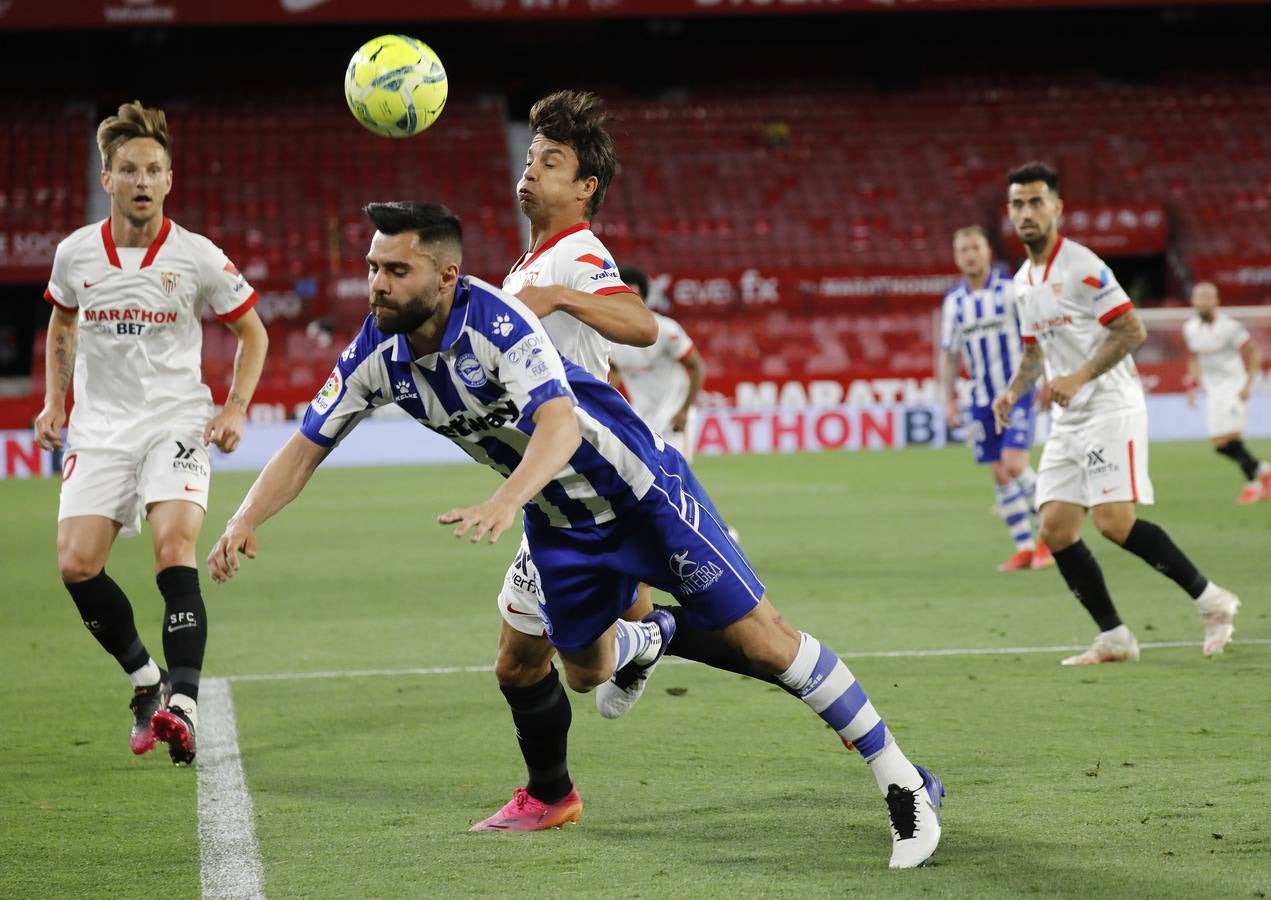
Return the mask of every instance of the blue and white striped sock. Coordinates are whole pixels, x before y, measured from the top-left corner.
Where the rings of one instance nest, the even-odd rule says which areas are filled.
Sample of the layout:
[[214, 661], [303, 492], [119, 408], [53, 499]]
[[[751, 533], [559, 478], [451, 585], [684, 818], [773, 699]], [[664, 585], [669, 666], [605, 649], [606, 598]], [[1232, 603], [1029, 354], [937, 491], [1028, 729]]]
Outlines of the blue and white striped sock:
[[1022, 473], [1015, 479], [1015, 483], [1024, 494], [1028, 507], [1029, 512], [1035, 519], [1038, 513], [1036, 502], [1036, 489], [1037, 475], [1031, 466], [1026, 466]]
[[652, 661], [661, 645], [661, 631], [655, 622], [630, 622], [618, 619], [615, 637], [617, 661], [615, 667], [615, 672], [634, 660], [643, 664]]
[[1025, 494], [1014, 481], [1004, 485], [996, 485], [997, 510], [1016, 545], [1017, 550], [1035, 550], [1029, 513], [1028, 501]]
[[846, 745], [857, 750], [869, 765], [884, 796], [892, 783], [915, 790], [923, 784], [921, 776], [900, 750], [889, 730], [850, 671], [837, 655], [806, 633], [801, 633], [800, 647], [792, 665], [777, 677], [793, 691], [837, 733]]

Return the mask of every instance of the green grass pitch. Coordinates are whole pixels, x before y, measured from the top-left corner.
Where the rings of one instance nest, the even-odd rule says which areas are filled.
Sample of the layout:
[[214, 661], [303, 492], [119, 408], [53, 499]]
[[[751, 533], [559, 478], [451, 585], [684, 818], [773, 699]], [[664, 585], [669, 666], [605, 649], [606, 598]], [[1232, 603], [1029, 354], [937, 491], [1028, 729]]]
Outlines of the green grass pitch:
[[[993, 569], [1012, 549], [991, 508], [991, 481], [963, 449], [702, 459], [696, 467], [787, 619], [843, 655], [911, 757], [941, 774], [947, 785], [944, 840], [927, 870], [890, 873], [886, 810], [865, 767], [804, 706], [771, 687], [688, 664], [660, 666], [642, 702], [622, 721], [601, 720], [589, 697], [575, 695], [570, 765], [586, 804], [580, 826], [536, 835], [469, 835], [467, 826], [498, 808], [524, 777], [505, 705], [489, 672], [230, 681], [269, 897], [1020, 897], [1262, 897], [1271, 891], [1271, 644], [1271, 630], [1266, 599], [1271, 565], [1271, 503], [1236, 507], [1237, 470], [1200, 443], [1152, 447], [1158, 505], [1142, 512], [1164, 526], [1203, 570], [1244, 598], [1234, 646], [1212, 661], [1196, 647], [1145, 649], [1140, 663], [1069, 670], [1056, 665], [1063, 652], [880, 657], [882, 651], [1085, 645], [1095, 629], [1054, 572], [999, 574]], [[200, 890], [196, 771], [171, 768], [162, 749], [137, 759], [127, 752], [128, 684], [85, 632], [55, 573], [56, 482], [0, 482], [4, 585], [0, 634], [0, 897], [198, 896]], [[492, 547], [456, 543], [434, 520], [439, 511], [485, 498], [497, 477], [475, 466], [319, 472], [301, 499], [261, 530], [261, 554], [227, 587], [203, 579], [211, 630], [205, 676], [479, 666], [492, 663], [498, 623], [493, 600], [517, 536]], [[1143, 642], [1198, 641], [1200, 624], [1182, 591], [1087, 528], [1125, 619]], [[160, 612], [148, 537], [118, 544], [108, 569], [130, 595], [150, 650], [158, 656]], [[252, 477], [217, 474], [200, 553], [205, 554]]]

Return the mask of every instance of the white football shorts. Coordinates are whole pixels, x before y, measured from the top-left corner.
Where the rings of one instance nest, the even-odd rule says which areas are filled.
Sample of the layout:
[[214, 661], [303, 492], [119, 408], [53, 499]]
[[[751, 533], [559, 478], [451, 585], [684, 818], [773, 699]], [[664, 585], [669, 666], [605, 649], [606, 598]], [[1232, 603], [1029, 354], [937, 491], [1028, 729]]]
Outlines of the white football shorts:
[[200, 430], [181, 428], [148, 432], [129, 447], [110, 448], [100, 447], [71, 448], [64, 454], [58, 520], [87, 515], [103, 516], [121, 524], [121, 538], [139, 535], [142, 515], [150, 504], [164, 501], [181, 500], [194, 503], [206, 511], [211, 471], [210, 458]]
[[1038, 507], [1049, 501], [1061, 501], [1089, 508], [1107, 503], [1131, 501], [1142, 504], [1153, 504], [1154, 496], [1148, 470], [1148, 433], [1146, 411], [1135, 411], [1102, 418], [1086, 425], [1073, 428], [1054, 427], [1046, 441], [1038, 467], [1036, 497]]
[[1242, 435], [1247, 428], [1247, 402], [1239, 397], [1239, 393], [1244, 385], [1238, 384], [1233, 386], [1209, 391], [1206, 402], [1208, 433], [1211, 438], [1233, 434]]
[[520, 546], [515, 558], [505, 575], [504, 584], [496, 600], [503, 619], [515, 630], [532, 637], [546, 637], [546, 629], [539, 611], [541, 599], [541, 583], [538, 571], [533, 562], [526, 537], [522, 534]]

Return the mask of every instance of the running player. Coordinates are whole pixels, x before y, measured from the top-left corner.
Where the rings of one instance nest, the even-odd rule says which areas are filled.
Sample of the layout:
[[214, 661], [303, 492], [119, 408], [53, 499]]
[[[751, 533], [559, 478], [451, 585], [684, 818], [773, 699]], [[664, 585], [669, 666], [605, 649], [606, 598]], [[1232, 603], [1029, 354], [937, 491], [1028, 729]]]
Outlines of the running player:
[[[267, 333], [254, 308], [257, 294], [216, 246], [163, 216], [173, 177], [169, 135], [164, 112], [133, 102], [99, 124], [97, 139], [102, 161], [101, 184], [112, 200], [109, 219], [77, 230], [58, 245], [45, 298], [53, 307], [47, 337], [45, 406], [35, 422], [36, 437], [45, 449], [61, 448], [67, 390], [74, 379], [75, 400], [64, 458], [57, 540], [59, 572], [89, 631], [121, 666], [133, 685], [131, 749], [141, 755], [163, 740], [176, 764], [189, 764], [195, 758], [198, 688], [207, 637], [207, 620], [196, 569], [195, 546], [206, 508], [210, 476], [209, 442], [230, 453], [240, 442], [247, 408], [260, 376], [267, 348]], [[164, 600], [163, 646], [167, 672], [154, 663], [138, 634], [130, 601], [104, 569], [116, 537], [137, 535], [143, 513], [151, 526], [158, 588]], [[239, 339], [234, 375], [224, 409], [214, 416], [210, 389], [201, 382], [202, 310], [207, 305]]]
[[1194, 402], [1194, 391], [1198, 384], [1205, 392], [1209, 435], [1217, 452], [1233, 460], [1242, 470], [1247, 483], [1235, 502], [1244, 505], [1271, 498], [1271, 463], [1253, 457], [1242, 441], [1247, 419], [1247, 403], [1254, 380], [1261, 369], [1262, 357], [1260, 349], [1242, 324], [1218, 309], [1220, 301], [1217, 287], [1208, 281], [1195, 284], [1191, 294], [1191, 304], [1198, 314], [1184, 323], [1183, 334], [1189, 351], [1187, 383], [1189, 403]]
[[538, 318], [514, 296], [461, 273], [460, 222], [443, 207], [431, 204], [370, 204], [366, 212], [376, 228], [368, 255], [371, 314], [307, 412], [301, 428], [265, 467], [207, 559], [215, 581], [227, 581], [239, 567], [238, 551], [256, 556], [256, 529], [298, 495], [328, 451], [374, 407], [393, 403], [507, 478], [487, 501], [438, 516], [460, 538], [497, 540], [522, 510], [529, 548], [545, 586], [538, 608], [550, 640], [563, 659], [570, 688], [585, 693], [631, 662], [662, 654], [675, 627], [669, 614], [656, 612], [646, 628], [620, 619], [641, 579], [673, 594], [699, 626], [721, 631], [724, 639], [778, 678], [866, 760], [887, 803], [893, 836], [892, 868], [921, 866], [935, 850], [940, 836], [941, 780], [909, 762], [850, 671], [832, 651], [785, 623], [682, 456], [647, 428], [613, 387], [560, 357]]
[[1009, 216], [1029, 255], [1015, 277], [1024, 352], [1011, 382], [992, 404], [998, 429], [1009, 428], [1011, 409], [1045, 371], [1052, 400], [1059, 408], [1040, 460], [1037, 493], [1043, 540], [1052, 548], [1057, 565], [1068, 586], [1101, 629], [1089, 650], [1062, 661], [1067, 666], [1139, 659], [1139, 645], [1116, 611], [1098, 564], [1079, 536], [1084, 517], [1091, 511], [1099, 532], [1174, 581], [1191, 595], [1204, 626], [1203, 652], [1208, 657], [1222, 652], [1231, 637], [1239, 599], [1203, 576], [1159, 526], [1136, 517], [1136, 504], [1152, 504], [1153, 490], [1148, 471], [1146, 402], [1131, 353], [1146, 337], [1145, 329], [1109, 267], [1089, 249], [1057, 233], [1056, 221], [1063, 209], [1058, 173], [1044, 163], [1032, 162], [1012, 170], [1007, 176]]
[[953, 236], [954, 261], [964, 277], [942, 300], [941, 333], [937, 375], [945, 402], [947, 424], [952, 428], [964, 423], [956, 391], [956, 379], [963, 360], [972, 381], [972, 401], [966, 422], [976, 463], [989, 466], [995, 484], [996, 510], [1014, 541], [1016, 552], [996, 568], [1000, 571], [1040, 569], [1054, 564], [1047, 545], [1034, 542], [1032, 521], [1037, 515], [1035, 503], [1036, 475], [1030, 464], [1029, 456], [1034, 436], [1035, 391], [1031, 390], [1012, 407], [1009, 426], [1000, 434], [994, 426], [992, 402], [1010, 381], [1021, 353], [1014, 284], [994, 267], [987, 234], [981, 226], [973, 225], [958, 229]]

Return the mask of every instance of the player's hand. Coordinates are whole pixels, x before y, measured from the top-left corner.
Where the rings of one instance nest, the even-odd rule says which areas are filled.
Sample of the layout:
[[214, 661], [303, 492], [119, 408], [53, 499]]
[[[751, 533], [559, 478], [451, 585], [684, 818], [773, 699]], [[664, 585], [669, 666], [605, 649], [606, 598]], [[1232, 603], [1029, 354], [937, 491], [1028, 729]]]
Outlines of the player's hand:
[[46, 404], [36, 419], [34, 425], [34, 434], [39, 446], [46, 450], [63, 449], [61, 431], [65, 424], [67, 418], [64, 406], [57, 404]]
[[1251, 393], [1251, 386], [1247, 381], [1238, 394], [1240, 401], [1248, 401]]
[[950, 429], [954, 429], [958, 427], [962, 424], [962, 414], [961, 409], [956, 399], [951, 397], [946, 399], [945, 410], [945, 416], [946, 424]]
[[1010, 424], [1011, 411], [1019, 399], [1013, 391], [1005, 390], [994, 399], [991, 407], [994, 415], [995, 432], [1001, 434]]
[[241, 550], [247, 558], [256, 559], [257, 549], [254, 529], [239, 520], [231, 519], [227, 524], [225, 532], [218, 540], [209, 554], [207, 562], [211, 576], [216, 583], [225, 583], [237, 572], [240, 566], [238, 554]]
[[1196, 405], [1196, 394], [1197, 392], [1195, 386], [1185, 388], [1185, 395], [1187, 404], [1190, 408], [1194, 408]]
[[471, 529], [470, 543], [476, 543], [489, 534], [489, 543], [493, 544], [514, 522], [518, 509], [494, 498], [475, 506], [452, 509], [438, 517], [438, 523], [444, 525], [458, 523], [453, 535], [458, 539], [462, 537]]
[[1075, 396], [1086, 383], [1086, 379], [1077, 372], [1057, 377], [1048, 383], [1052, 402], [1058, 405], [1062, 408], [1066, 408]]
[[531, 310], [537, 317], [542, 318], [556, 310], [555, 293], [550, 287], [527, 285], [514, 295]]
[[204, 445], [213, 444], [224, 452], [229, 453], [236, 449], [242, 437], [245, 418], [245, 414], [242, 409], [235, 405], [229, 404], [222, 411], [205, 425], [203, 436]]
[[670, 423], [671, 430], [675, 432], [684, 432], [687, 426], [689, 411], [686, 409], [680, 409], [674, 415]]

